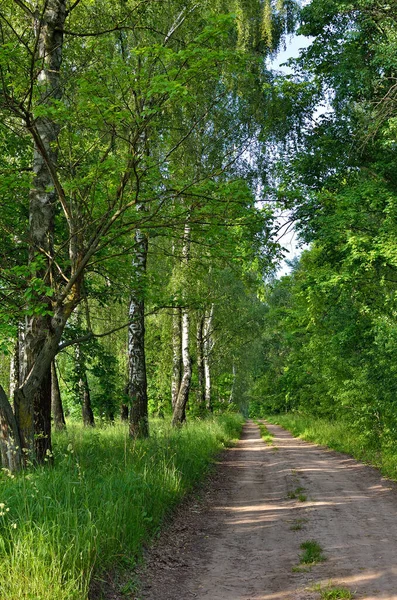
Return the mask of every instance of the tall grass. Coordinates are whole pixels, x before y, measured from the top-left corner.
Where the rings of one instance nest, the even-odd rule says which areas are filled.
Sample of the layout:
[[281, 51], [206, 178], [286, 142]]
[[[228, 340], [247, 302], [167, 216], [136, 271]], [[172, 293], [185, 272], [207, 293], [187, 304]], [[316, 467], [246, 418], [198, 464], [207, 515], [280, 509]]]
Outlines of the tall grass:
[[127, 428], [121, 424], [100, 429], [87, 430], [76, 424], [68, 424], [68, 432], [55, 435], [54, 446], [55, 467], [40, 468], [14, 476], [3, 469], [0, 479], [0, 598], [10, 600], [84, 600], [87, 596], [91, 574], [108, 568], [133, 564], [139, 556], [143, 543], [157, 532], [165, 515], [207, 472], [216, 453], [240, 433], [243, 418], [236, 415], [227, 415], [211, 420], [193, 423], [179, 430], [172, 430], [162, 421], [152, 422], [152, 437], [148, 440], [133, 442], [129, 440]]
[[273, 415], [265, 418], [270, 422], [279, 425], [290, 431], [294, 435], [308, 441], [324, 445], [341, 452], [347, 453], [357, 459], [380, 469], [383, 475], [397, 480], [397, 450], [393, 444], [379, 442], [375, 445], [371, 442], [371, 438], [352, 427], [351, 423], [344, 421], [332, 421], [299, 413], [289, 413], [281, 415]]

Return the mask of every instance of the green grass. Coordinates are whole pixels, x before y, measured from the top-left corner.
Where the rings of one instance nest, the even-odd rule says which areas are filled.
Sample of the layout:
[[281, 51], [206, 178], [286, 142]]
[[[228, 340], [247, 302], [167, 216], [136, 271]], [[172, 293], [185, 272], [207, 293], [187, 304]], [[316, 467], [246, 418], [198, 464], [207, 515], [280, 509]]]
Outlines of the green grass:
[[325, 589], [320, 591], [321, 600], [351, 600], [353, 597], [352, 593], [346, 588], [338, 588], [333, 588]]
[[353, 600], [353, 595], [350, 590], [346, 588], [333, 586], [332, 583], [325, 588], [320, 584], [315, 585], [312, 590], [320, 593], [321, 600]]
[[305, 491], [303, 487], [297, 487], [296, 489], [292, 490], [290, 490], [287, 494], [287, 498], [290, 499], [297, 499], [301, 502], [305, 502], [307, 499], [306, 493], [305, 495], [304, 492]]
[[209, 470], [217, 452], [240, 434], [242, 418], [236, 415], [228, 415], [206, 421], [195, 422], [179, 430], [173, 430], [161, 420], [152, 425], [152, 435], [149, 440], [134, 442], [129, 440], [127, 428], [121, 424], [101, 429], [87, 430], [76, 424], [68, 424], [68, 432], [55, 435], [54, 446], [55, 466], [51, 468], [40, 468], [14, 476], [3, 470], [0, 476], [0, 598], [11, 600], [86, 600], [89, 583], [93, 572], [98, 576], [107, 569], [129, 567], [139, 558], [143, 544], [158, 532], [165, 515]]
[[256, 420], [254, 420], [255, 424], [259, 427], [261, 437], [264, 440], [266, 444], [271, 445], [273, 444], [273, 439], [274, 435], [270, 432], [264, 424]]
[[342, 421], [329, 421], [325, 419], [313, 417], [299, 413], [288, 413], [281, 415], [273, 415], [265, 418], [270, 422], [279, 425], [290, 431], [295, 436], [308, 441], [327, 446], [335, 450], [348, 454], [361, 461], [379, 468], [384, 476], [397, 480], [397, 450], [395, 444], [381, 447], [374, 447], [363, 434], [352, 428], [350, 423]]
[[321, 547], [315, 540], [309, 540], [302, 543], [299, 547], [304, 551], [300, 556], [300, 565], [313, 565], [326, 560]]

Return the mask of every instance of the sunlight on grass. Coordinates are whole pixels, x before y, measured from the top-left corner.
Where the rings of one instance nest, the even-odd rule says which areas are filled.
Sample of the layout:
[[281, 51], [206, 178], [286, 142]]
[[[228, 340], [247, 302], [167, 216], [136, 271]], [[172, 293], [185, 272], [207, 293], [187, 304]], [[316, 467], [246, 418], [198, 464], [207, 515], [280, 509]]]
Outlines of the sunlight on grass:
[[3, 469], [0, 479], [0, 597], [9, 600], [85, 600], [93, 569], [97, 574], [116, 563], [122, 566], [133, 565], [139, 556], [143, 543], [157, 532], [165, 515], [208, 471], [217, 452], [240, 434], [242, 419], [239, 415], [227, 415], [209, 420], [194, 422], [179, 430], [172, 430], [162, 419], [152, 423], [152, 437], [148, 440], [132, 442], [128, 437], [127, 426], [120, 424], [99, 429], [85, 429], [78, 424], [68, 423], [68, 432], [56, 434], [54, 442], [55, 467], [38, 469], [13, 477]]

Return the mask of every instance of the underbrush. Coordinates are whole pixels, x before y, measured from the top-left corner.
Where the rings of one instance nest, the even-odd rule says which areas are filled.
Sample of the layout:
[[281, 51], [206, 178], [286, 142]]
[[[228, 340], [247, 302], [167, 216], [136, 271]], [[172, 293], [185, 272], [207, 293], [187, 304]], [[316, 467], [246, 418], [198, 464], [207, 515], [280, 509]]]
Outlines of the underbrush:
[[87, 596], [89, 583], [93, 572], [97, 575], [109, 568], [132, 566], [139, 557], [143, 544], [156, 534], [166, 513], [207, 473], [218, 451], [239, 436], [243, 420], [241, 416], [229, 414], [209, 420], [194, 422], [178, 430], [173, 430], [161, 419], [151, 424], [151, 439], [132, 442], [128, 437], [127, 426], [119, 424], [89, 431], [78, 424], [68, 423], [68, 431], [54, 435], [54, 467], [39, 468], [14, 476], [3, 469], [0, 479], [0, 598], [11, 600], [84, 600]]
[[279, 425], [290, 431], [293, 435], [308, 441], [327, 446], [340, 452], [346, 453], [361, 461], [379, 468], [384, 476], [397, 480], [397, 450], [394, 444], [373, 444], [364, 433], [361, 433], [346, 421], [331, 421], [298, 413], [286, 413], [288, 414], [267, 416], [266, 420]]

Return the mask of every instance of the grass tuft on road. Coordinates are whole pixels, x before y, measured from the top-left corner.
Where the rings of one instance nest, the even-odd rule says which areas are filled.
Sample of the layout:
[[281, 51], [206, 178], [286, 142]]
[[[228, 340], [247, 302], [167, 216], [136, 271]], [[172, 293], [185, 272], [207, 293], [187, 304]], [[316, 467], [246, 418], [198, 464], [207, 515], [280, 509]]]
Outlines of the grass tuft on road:
[[333, 586], [331, 582], [328, 586], [324, 587], [320, 584], [315, 585], [312, 589], [316, 592], [320, 592], [320, 600], [353, 600], [354, 597], [351, 591], [344, 587]]
[[257, 426], [259, 427], [261, 437], [265, 442], [265, 443], [269, 445], [273, 445], [273, 440], [274, 436], [268, 429], [264, 424], [258, 421], [254, 421]]
[[158, 532], [164, 517], [208, 472], [216, 454], [240, 435], [243, 419], [238, 415], [226, 415], [209, 420], [194, 422], [179, 430], [172, 430], [162, 419], [152, 424], [152, 436], [149, 440], [131, 441], [128, 436], [128, 427], [123, 424], [88, 430], [77, 424], [69, 423], [67, 432], [55, 435], [54, 444], [55, 467], [51, 468], [39, 468], [14, 476], [4, 469], [0, 473], [0, 597], [9, 600], [86, 600], [93, 571], [98, 576], [108, 568], [130, 568], [139, 558], [143, 543], [148, 541]]
[[331, 588], [329, 589], [321, 590], [320, 594], [321, 596], [321, 600], [353, 600], [353, 595], [349, 590], [345, 588]]
[[313, 565], [326, 560], [321, 547], [317, 541], [313, 540], [307, 540], [300, 545], [300, 547], [304, 552], [300, 556], [300, 564], [305, 565]]
[[303, 492], [305, 492], [305, 489], [300, 486], [293, 490], [290, 490], [287, 494], [287, 498], [290, 499], [297, 499], [301, 502], [305, 502], [307, 499], [307, 495]]

